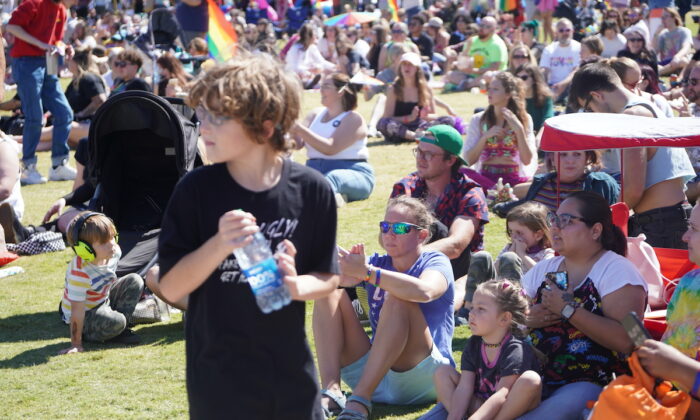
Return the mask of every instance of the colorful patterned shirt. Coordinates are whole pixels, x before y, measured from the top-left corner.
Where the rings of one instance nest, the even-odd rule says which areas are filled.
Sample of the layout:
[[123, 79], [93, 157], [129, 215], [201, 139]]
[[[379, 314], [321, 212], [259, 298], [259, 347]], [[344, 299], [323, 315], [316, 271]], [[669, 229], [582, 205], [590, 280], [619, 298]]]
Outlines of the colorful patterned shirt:
[[119, 260], [121, 256], [121, 252], [119, 249], [106, 265], [97, 265], [89, 263], [85, 263], [80, 257], [76, 256], [70, 262], [67, 269], [65, 280], [65, 288], [61, 304], [64, 322], [69, 323], [71, 316], [71, 301], [78, 302], [85, 302], [85, 311], [95, 308], [107, 299], [111, 288], [117, 278], [115, 271]]
[[[461, 216], [474, 218], [480, 221], [478, 229], [475, 233], [469, 245], [470, 251], [478, 251], [483, 249], [483, 242], [484, 226], [488, 221], [488, 209], [482, 188], [461, 172], [452, 178], [445, 190], [439, 198], [433, 212], [436, 218], [442, 223], [449, 228], [456, 217]], [[414, 172], [395, 184], [391, 194], [391, 198], [402, 195], [408, 195], [415, 198], [424, 199], [428, 193], [425, 181]]]
[[700, 360], [700, 268], [685, 274], [681, 279], [673, 294], [668, 306], [666, 318], [667, 324], [667, 328], [662, 338], [662, 341], [676, 348], [690, 357]]

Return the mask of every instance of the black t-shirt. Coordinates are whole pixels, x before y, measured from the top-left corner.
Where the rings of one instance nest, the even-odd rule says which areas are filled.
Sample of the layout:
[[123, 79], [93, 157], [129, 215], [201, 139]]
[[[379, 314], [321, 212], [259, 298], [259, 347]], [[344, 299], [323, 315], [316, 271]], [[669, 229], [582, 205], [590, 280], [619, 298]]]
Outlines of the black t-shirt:
[[149, 84], [144, 80], [140, 78], [135, 78], [125, 82], [122, 80], [117, 80], [114, 87], [111, 92], [110, 96], [126, 91], [135, 90], [142, 90], [146, 91], [151, 92], [151, 88]]
[[433, 55], [433, 51], [434, 43], [431, 37], [422, 32], [419, 37], [415, 38], [411, 35], [411, 39], [418, 48], [421, 56], [426, 56], [432, 59]]
[[[321, 419], [319, 396], [312, 356], [305, 335], [305, 303], [296, 301], [282, 309], [265, 315], [258, 308], [252, 291], [241, 275], [235, 257], [231, 254], [189, 298], [186, 327], [187, 385], [191, 418]], [[296, 268], [299, 275], [313, 272], [338, 273], [335, 245], [337, 216], [334, 196], [328, 183], [318, 172], [285, 159], [279, 184], [264, 192], [252, 192], [240, 186], [230, 175], [224, 163], [198, 168], [183, 178], [176, 187], [165, 213], [159, 240], [159, 260], [161, 276], [166, 275], [181, 258], [199, 248], [218, 231], [218, 219], [227, 211], [239, 209], [252, 213], [265, 236], [270, 239], [272, 250], [284, 239], [290, 239], [297, 249]]]
[[510, 335], [501, 346], [501, 351], [495, 363], [489, 364], [482, 352], [482, 338], [478, 336], [471, 336], [467, 341], [461, 360], [461, 370], [474, 372], [476, 376], [474, 394], [485, 401], [496, 391], [496, 386], [502, 377], [521, 374], [528, 370], [540, 372], [540, 366], [530, 345]]
[[78, 113], [87, 107], [90, 103], [93, 97], [102, 94], [106, 93], [104, 85], [101, 77], [92, 73], [85, 73], [78, 83], [78, 87], [76, 89], [71, 81], [65, 91], [65, 95], [74, 113]]

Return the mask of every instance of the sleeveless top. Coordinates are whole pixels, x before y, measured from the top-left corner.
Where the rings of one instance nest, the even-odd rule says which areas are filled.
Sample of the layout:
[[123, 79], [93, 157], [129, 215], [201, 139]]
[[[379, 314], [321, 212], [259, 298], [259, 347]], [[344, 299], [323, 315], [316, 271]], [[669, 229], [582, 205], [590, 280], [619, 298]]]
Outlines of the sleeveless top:
[[407, 116], [411, 114], [416, 106], [418, 106], [418, 102], [407, 102], [396, 100], [394, 115], [397, 117]]
[[[486, 143], [481, 155], [481, 160], [483, 161], [495, 157], [502, 157], [511, 158], [517, 162], [519, 156], [518, 152], [517, 137], [514, 132], [507, 123], [504, 122], [505, 134], [503, 138], [491, 137], [486, 140]], [[487, 132], [489, 128], [485, 122], [482, 125], [482, 132]]]
[[[645, 189], [664, 181], [679, 178], [683, 178], [683, 184], [695, 177], [695, 172], [685, 149], [681, 148], [658, 147], [653, 157], [647, 161], [647, 166], [645, 184]], [[639, 105], [643, 106], [648, 109], [658, 118], [663, 118], [666, 116], [656, 106], [644, 98], [639, 97], [632, 100], [625, 106], [625, 109]]]
[[[351, 160], [368, 159], [369, 153], [367, 146], [367, 138], [364, 137], [338, 153], [334, 155], [325, 155], [307, 143], [306, 145], [308, 158], [313, 159], [346, 160]], [[349, 111], [343, 112], [334, 118], [324, 123], [323, 120], [327, 114], [328, 110], [324, 108], [322, 111], [317, 113], [309, 128], [313, 132], [322, 137], [327, 138], [332, 137], [336, 129]]]

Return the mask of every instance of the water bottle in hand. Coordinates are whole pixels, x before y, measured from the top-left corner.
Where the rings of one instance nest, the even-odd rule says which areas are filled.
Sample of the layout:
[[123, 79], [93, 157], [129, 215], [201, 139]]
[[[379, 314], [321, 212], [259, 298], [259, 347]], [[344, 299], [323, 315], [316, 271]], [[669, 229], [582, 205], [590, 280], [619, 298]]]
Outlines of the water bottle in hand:
[[288, 288], [284, 283], [282, 277], [267, 241], [262, 233], [258, 232], [253, 235], [253, 241], [244, 247], [234, 250], [234, 255], [256, 298], [256, 302], [263, 313], [269, 313], [282, 308], [291, 302], [291, 297]]

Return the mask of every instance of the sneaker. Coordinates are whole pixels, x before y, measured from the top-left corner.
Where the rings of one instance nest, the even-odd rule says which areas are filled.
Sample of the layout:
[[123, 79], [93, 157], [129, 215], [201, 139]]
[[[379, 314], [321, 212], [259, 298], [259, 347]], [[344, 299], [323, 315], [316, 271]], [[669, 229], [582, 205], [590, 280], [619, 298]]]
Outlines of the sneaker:
[[68, 181], [76, 179], [77, 170], [73, 168], [68, 165], [67, 160], [65, 160], [58, 166], [50, 169], [49, 174], [49, 181]]
[[36, 164], [28, 164], [24, 166], [20, 179], [21, 185], [27, 185], [42, 184], [47, 182], [47, 179], [38, 172], [36, 168]]
[[345, 195], [338, 193], [335, 194], [336, 203], [338, 208], [345, 206], [347, 201], [347, 197]]
[[118, 335], [106, 341], [110, 343], [127, 344], [139, 344], [141, 341], [140, 337], [130, 329], [128, 328]]

